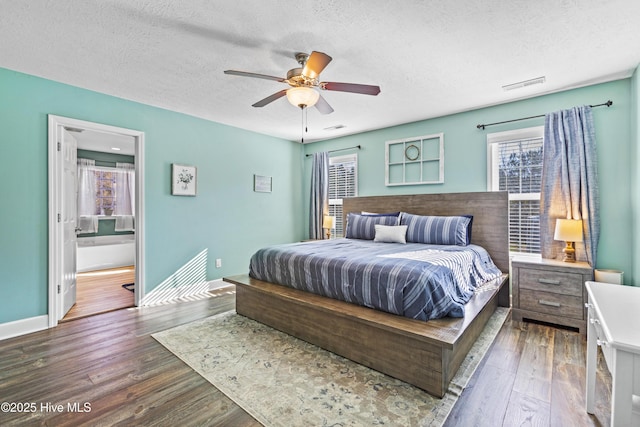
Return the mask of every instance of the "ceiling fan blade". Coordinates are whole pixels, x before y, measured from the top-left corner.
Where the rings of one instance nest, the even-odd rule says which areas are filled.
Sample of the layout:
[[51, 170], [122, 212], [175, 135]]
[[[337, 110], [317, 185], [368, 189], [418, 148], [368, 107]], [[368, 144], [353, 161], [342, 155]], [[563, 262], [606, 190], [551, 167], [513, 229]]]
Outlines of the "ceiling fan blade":
[[317, 102], [316, 102], [315, 106], [321, 114], [329, 114], [333, 112], [334, 110], [322, 96], [320, 95]]
[[272, 76], [256, 73], [247, 72], [234, 70], [225, 70], [224, 73], [226, 74], [240, 76], [258, 78], [277, 81], [280, 82], [284, 82], [284, 78]]
[[328, 82], [324, 82], [320, 84], [321, 89], [336, 91], [348, 92], [371, 95], [378, 95], [380, 92], [380, 86], [357, 84], [348, 83]]
[[323, 69], [332, 61], [332, 57], [321, 52], [313, 51], [308, 58], [304, 68], [303, 67], [302, 75], [308, 78], [314, 79], [318, 78]]
[[284, 89], [271, 95], [257, 102], [252, 105], [254, 107], [262, 107], [286, 95], [287, 89]]

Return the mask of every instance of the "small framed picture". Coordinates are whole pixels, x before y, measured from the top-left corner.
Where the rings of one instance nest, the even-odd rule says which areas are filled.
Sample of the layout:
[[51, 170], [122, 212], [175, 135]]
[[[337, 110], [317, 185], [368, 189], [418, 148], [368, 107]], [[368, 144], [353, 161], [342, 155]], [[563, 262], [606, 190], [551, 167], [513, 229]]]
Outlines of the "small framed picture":
[[172, 178], [171, 195], [194, 196], [196, 195], [197, 179], [197, 170], [195, 166], [191, 166], [178, 164], [172, 164]]
[[268, 176], [254, 175], [254, 191], [257, 192], [268, 192], [268, 193], [272, 192], [272, 177]]

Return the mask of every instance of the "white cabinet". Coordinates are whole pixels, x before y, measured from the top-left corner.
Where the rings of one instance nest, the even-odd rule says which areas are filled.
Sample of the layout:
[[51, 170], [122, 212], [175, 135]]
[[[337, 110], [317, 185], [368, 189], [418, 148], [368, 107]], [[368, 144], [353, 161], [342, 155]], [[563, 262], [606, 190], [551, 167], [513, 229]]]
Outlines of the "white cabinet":
[[611, 416], [611, 427], [640, 426], [640, 409], [637, 405], [640, 399], [640, 287], [636, 287], [595, 282], [587, 282], [585, 286], [588, 294], [587, 352], [586, 407], [588, 413], [593, 413], [595, 404], [595, 384], [597, 364], [597, 349], [599, 345], [604, 353], [606, 363], [612, 375]]

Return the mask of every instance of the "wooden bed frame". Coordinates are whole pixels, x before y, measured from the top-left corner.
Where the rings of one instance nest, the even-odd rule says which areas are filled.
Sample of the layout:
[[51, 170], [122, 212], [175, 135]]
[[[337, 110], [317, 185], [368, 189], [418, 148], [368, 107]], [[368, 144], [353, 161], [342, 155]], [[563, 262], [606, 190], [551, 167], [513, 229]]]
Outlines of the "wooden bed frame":
[[[504, 274], [487, 287], [487, 291], [477, 293], [465, 307], [465, 316], [461, 318], [445, 318], [424, 322], [395, 315], [254, 279], [246, 275], [224, 277], [225, 281], [236, 285], [236, 312], [371, 368], [414, 385], [438, 397], [443, 396], [451, 379], [497, 306], [510, 306], [508, 276]], [[504, 192], [479, 192], [438, 194], [362, 197], [344, 199], [343, 211], [345, 216], [349, 212], [388, 212], [403, 211], [420, 215], [473, 215], [472, 242], [487, 249], [495, 263], [503, 272], [509, 272], [508, 243], [508, 195]]]

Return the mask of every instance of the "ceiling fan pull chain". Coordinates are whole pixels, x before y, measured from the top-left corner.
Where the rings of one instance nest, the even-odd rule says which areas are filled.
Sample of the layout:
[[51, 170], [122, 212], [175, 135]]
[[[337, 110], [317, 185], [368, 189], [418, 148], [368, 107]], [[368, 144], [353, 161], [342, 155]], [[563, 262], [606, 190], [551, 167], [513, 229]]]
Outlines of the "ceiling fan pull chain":
[[303, 108], [304, 113], [305, 127], [305, 133], [309, 132], [308, 131], [308, 108]]
[[301, 143], [304, 144], [304, 132], [305, 128], [304, 117], [304, 109], [303, 107], [299, 107], [301, 108]]

